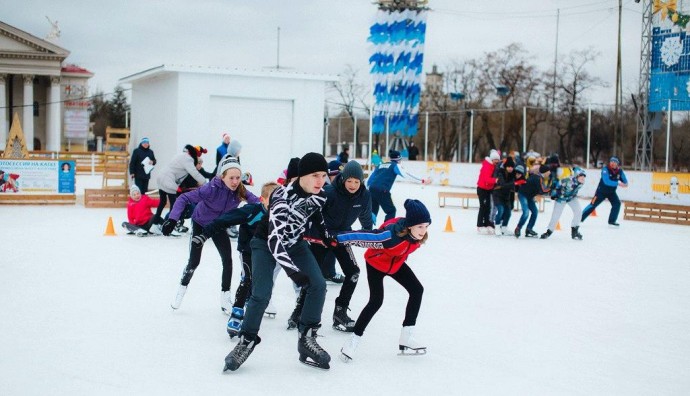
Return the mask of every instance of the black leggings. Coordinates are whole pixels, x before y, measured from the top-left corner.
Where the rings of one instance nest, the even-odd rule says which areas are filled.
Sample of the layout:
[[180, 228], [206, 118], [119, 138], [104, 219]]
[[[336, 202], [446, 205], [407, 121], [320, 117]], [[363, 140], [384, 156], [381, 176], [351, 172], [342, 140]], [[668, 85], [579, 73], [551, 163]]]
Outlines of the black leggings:
[[477, 192], [480, 207], [479, 209], [477, 221], [477, 227], [485, 227], [494, 225], [492, 219], [490, 219], [491, 211], [491, 205], [492, 191], [483, 189], [478, 187]]
[[383, 281], [386, 276], [389, 276], [406, 289], [409, 294], [408, 300], [405, 312], [405, 316], [402, 326], [414, 326], [420, 309], [424, 288], [408, 265], [405, 262], [397, 273], [389, 275], [376, 269], [367, 263], [367, 278], [369, 286], [370, 294], [369, 300], [357, 319], [354, 329], [356, 335], [361, 336], [371, 320], [383, 303], [384, 295]]
[[153, 224], [162, 224], [163, 221], [161, 216], [164, 209], [167, 203], [169, 196], [170, 202], [170, 212], [174, 205], [177, 198], [177, 194], [169, 194], [164, 191], [159, 189], [159, 196], [160, 200], [155, 214], [153, 218]]
[[[229, 291], [231, 283], [232, 273], [232, 256], [231, 243], [229, 237], [226, 232], [220, 232], [211, 237], [221, 257], [223, 269], [222, 272], [222, 278], [221, 291]], [[194, 273], [200, 262], [203, 245], [198, 245], [191, 242], [191, 238], [201, 234], [204, 228], [196, 222], [192, 220], [192, 235], [189, 243], [190, 247], [188, 264], [184, 270], [180, 283], [185, 287], [189, 284]]]

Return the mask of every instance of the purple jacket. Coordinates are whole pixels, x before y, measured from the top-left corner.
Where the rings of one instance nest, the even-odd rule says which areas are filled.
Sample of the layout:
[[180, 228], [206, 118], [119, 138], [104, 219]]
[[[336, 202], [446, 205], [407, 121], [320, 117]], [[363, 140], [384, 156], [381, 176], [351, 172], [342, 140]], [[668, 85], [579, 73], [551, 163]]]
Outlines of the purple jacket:
[[[177, 199], [169, 217], [174, 220], [179, 220], [186, 206], [191, 203], [196, 205], [191, 219], [204, 227], [224, 213], [236, 208], [240, 203], [240, 199], [237, 192], [229, 189], [219, 177], [214, 177], [210, 182], [205, 184], [199, 188], [183, 194]], [[247, 203], [259, 203], [260, 199], [247, 190]]]

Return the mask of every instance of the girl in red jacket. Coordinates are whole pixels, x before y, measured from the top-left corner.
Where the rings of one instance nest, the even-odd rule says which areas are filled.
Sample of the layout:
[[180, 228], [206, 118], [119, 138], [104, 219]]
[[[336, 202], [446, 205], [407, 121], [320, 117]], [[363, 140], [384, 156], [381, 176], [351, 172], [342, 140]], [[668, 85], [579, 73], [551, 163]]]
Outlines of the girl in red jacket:
[[426, 347], [417, 342], [412, 335], [421, 304], [423, 287], [406, 262], [408, 256], [420, 247], [428, 238], [427, 230], [431, 222], [430, 214], [424, 204], [417, 200], [409, 199], [405, 201], [406, 217], [392, 219], [384, 223], [379, 230], [371, 231], [359, 231], [344, 233], [337, 236], [338, 243], [368, 248], [364, 255], [366, 261], [367, 277], [370, 293], [369, 300], [356, 321], [352, 338], [341, 348], [341, 359], [345, 362], [352, 360], [363, 333], [367, 326], [381, 306], [384, 298], [383, 280], [387, 275], [405, 288], [409, 295], [399, 341], [399, 348], [402, 354], [412, 351], [421, 355], [426, 352]]
[[150, 229], [153, 222], [153, 214], [151, 210], [156, 208], [159, 204], [159, 200], [150, 198], [148, 195], [142, 194], [140, 190], [136, 185], [132, 185], [130, 189], [130, 196], [128, 200], [127, 209], [128, 222], [122, 224], [126, 228], [131, 232], [141, 236], [150, 233]]
[[482, 164], [477, 184], [477, 193], [480, 206], [477, 221], [477, 229], [480, 234], [495, 234], [495, 226], [493, 222], [490, 218], [492, 193], [498, 178], [494, 175], [496, 167], [500, 160], [500, 155], [497, 151], [492, 149], [489, 156], [485, 158]]

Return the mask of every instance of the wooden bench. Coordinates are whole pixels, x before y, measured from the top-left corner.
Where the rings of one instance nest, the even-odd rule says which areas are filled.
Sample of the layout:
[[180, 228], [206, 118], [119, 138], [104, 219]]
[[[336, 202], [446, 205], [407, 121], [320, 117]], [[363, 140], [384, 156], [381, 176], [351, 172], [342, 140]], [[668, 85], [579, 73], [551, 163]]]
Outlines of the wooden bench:
[[84, 206], [88, 208], [126, 208], [129, 196], [129, 190], [124, 188], [106, 188], [102, 189], [84, 189]]
[[59, 204], [72, 205], [76, 204], [76, 194], [17, 194], [9, 192], [11, 193], [0, 193], [0, 204], [36, 205]]
[[[471, 192], [457, 192], [439, 191], [438, 194], [439, 203], [439, 207], [451, 206], [456, 207], [469, 208], [469, 199], [478, 199], [478, 194]], [[545, 201], [543, 197], [538, 195], [536, 198], [539, 213], [545, 211]], [[460, 205], [451, 205], [446, 203], [446, 198], [455, 198], [460, 199], [461, 203]], [[520, 211], [520, 206], [516, 193], [516, 203], [513, 211]]]
[[448, 204], [448, 206], [461, 207], [467, 209], [469, 206], [469, 199], [478, 199], [477, 193], [472, 192], [457, 192], [439, 191], [438, 194], [439, 203], [439, 207], [444, 207], [447, 205], [446, 200], [447, 198], [460, 199], [462, 205], [452, 205]]
[[648, 203], [629, 201], [624, 201], [624, 220], [643, 221], [669, 224], [686, 225], [690, 225], [690, 206], [675, 205], [671, 204], [652, 203]]

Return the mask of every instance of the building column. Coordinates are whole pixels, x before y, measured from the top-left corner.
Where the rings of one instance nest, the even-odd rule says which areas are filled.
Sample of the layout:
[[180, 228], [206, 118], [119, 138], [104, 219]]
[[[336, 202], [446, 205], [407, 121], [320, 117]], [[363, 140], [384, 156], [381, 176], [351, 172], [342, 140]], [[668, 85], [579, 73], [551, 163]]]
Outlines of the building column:
[[6, 88], [7, 74], [0, 74], [0, 140], [0, 150], [4, 150], [6, 145], [8, 134], [9, 127], [8, 126], [8, 119], [9, 109], [7, 109], [7, 92]]
[[34, 100], [33, 89], [33, 83], [34, 75], [23, 75], [23, 112], [22, 127], [26, 142], [27, 149], [32, 152], [34, 145], [34, 135], [33, 104]]
[[48, 95], [47, 116], [46, 145], [46, 150], [56, 152], [60, 151], [61, 145], [61, 130], [60, 81], [60, 77], [54, 76], [50, 78], [50, 85]]

